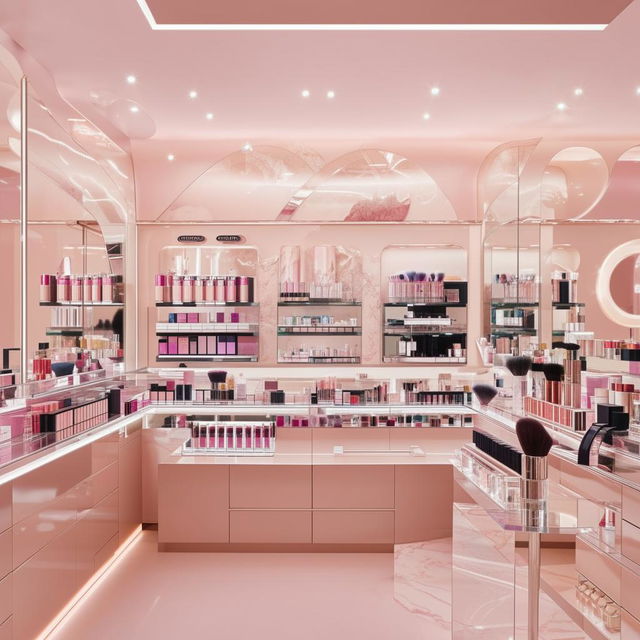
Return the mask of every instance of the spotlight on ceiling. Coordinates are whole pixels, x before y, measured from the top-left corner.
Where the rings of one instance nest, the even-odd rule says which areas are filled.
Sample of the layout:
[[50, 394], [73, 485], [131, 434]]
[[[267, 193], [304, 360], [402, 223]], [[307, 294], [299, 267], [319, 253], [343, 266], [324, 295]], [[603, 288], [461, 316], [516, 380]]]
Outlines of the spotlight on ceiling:
[[127, 75], [126, 78], [126, 82], [131, 85], [135, 84], [137, 81], [137, 79], [135, 75]]

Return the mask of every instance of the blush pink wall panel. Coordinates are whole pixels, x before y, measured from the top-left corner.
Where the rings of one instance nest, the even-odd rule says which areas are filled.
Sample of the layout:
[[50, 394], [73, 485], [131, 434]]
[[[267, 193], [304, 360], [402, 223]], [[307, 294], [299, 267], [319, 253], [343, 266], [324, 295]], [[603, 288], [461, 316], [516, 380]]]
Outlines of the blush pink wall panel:
[[256, 465], [254, 466], [230, 466], [230, 508], [285, 509], [293, 509], [312, 508], [312, 493], [311, 484], [312, 478], [311, 465], [291, 465], [265, 466]]
[[94, 557], [94, 571], [98, 570], [113, 556], [119, 545], [119, 537], [117, 534], [110, 538], [102, 548], [97, 551]]
[[190, 436], [190, 429], [177, 429], [150, 428], [142, 430], [142, 454], [142, 475], [141, 479], [142, 485], [142, 523], [158, 523], [158, 465], [164, 462], [169, 462], [173, 454]]
[[85, 447], [69, 453], [69, 454], [16, 479], [13, 483], [13, 520], [14, 524], [41, 509], [47, 502], [52, 501], [74, 487], [80, 482], [91, 475], [92, 461], [89, 447]]
[[119, 474], [118, 485], [120, 489], [119, 500], [119, 529], [120, 541], [123, 542], [141, 522], [142, 512], [141, 448], [141, 431], [139, 430], [125, 437], [121, 435], [119, 442], [119, 463], [118, 468]]
[[367, 544], [382, 544], [394, 542], [394, 511], [370, 510], [349, 511], [343, 510], [313, 511], [313, 543]]
[[635, 618], [623, 609], [622, 608], [621, 615], [622, 613], [621, 638], [624, 640], [640, 640], [640, 621]]
[[75, 550], [75, 533], [73, 529], [68, 529], [33, 556], [13, 573], [14, 593], [13, 630], [15, 640], [32, 640], [55, 616], [77, 589]]
[[12, 615], [13, 609], [13, 577], [11, 574], [4, 577], [0, 582], [0, 621], [4, 621]]
[[624, 520], [623, 519], [621, 529], [622, 536], [621, 539], [621, 550], [622, 554], [630, 559], [635, 563], [640, 564], [640, 528]]
[[326, 465], [328, 466], [313, 466], [313, 508], [318, 509], [394, 509], [394, 467], [390, 465], [386, 466], [378, 465]]
[[12, 518], [12, 483], [6, 483], [0, 486], [0, 531], [3, 531], [11, 527], [13, 521]]
[[640, 492], [625, 486], [622, 489], [622, 518], [638, 527], [640, 527]]
[[411, 445], [421, 446], [426, 453], [449, 453], [456, 450], [465, 443], [471, 441], [471, 429], [451, 428], [431, 429], [433, 428], [389, 428], [389, 447], [392, 449], [406, 449]]
[[234, 510], [230, 512], [230, 543], [312, 543], [312, 516], [310, 510], [274, 510]]
[[95, 570], [94, 561], [96, 555], [104, 545], [118, 533], [118, 490], [115, 490], [94, 507], [86, 512], [74, 527], [76, 535], [77, 585], [83, 585], [91, 576]]
[[313, 433], [313, 451], [315, 454], [322, 453], [333, 453], [333, 448], [337, 445], [344, 446], [345, 449], [364, 449], [385, 450], [389, 449], [389, 430], [384, 428], [380, 429], [357, 429], [344, 428], [340, 429], [310, 429]]
[[453, 481], [451, 465], [396, 465], [395, 470], [395, 543], [417, 542], [450, 535], [452, 528]]
[[[621, 570], [620, 599], [615, 600], [633, 616], [640, 621], [640, 599], [637, 594], [640, 594], [640, 578], [623, 566]], [[627, 640], [625, 636], [624, 640]]]
[[159, 466], [158, 479], [158, 543], [189, 543], [212, 542], [225, 543], [229, 541], [229, 466], [163, 464]]
[[277, 447], [278, 453], [299, 454], [303, 454], [308, 453], [311, 457], [313, 432], [318, 430], [309, 428], [285, 428], [276, 428]]
[[[616, 602], [620, 603], [621, 591], [621, 568], [619, 564], [603, 554], [598, 552], [590, 546], [579, 539], [576, 539], [576, 570], [583, 575], [606, 593]], [[637, 589], [634, 594], [640, 593]], [[640, 589], [640, 583], [636, 586]]]
[[106, 496], [114, 491], [118, 486], [118, 466], [117, 462], [102, 469], [86, 480], [78, 486], [78, 514], [80, 518], [84, 511], [92, 508]]
[[76, 523], [78, 498], [76, 491], [70, 490], [55, 500], [45, 504], [42, 508], [13, 526], [13, 568], [17, 568], [29, 558], [35, 554], [63, 532], [68, 530]]
[[101, 438], [90, 445], [91, 457], [91, 473], [95, 473], [107, 466], [117, 462], [118, 456], [118, 433], [114, 433]]
[[13, 619], [14, 618], [10, 617], [1, 624], [0, 625], [0, 640], [13, 640], [14, 637], [13, 632]]
[[13, 569], [13, 533], [11, 529], [9, 529], [0, 534], [0, 579], [7, 575]]

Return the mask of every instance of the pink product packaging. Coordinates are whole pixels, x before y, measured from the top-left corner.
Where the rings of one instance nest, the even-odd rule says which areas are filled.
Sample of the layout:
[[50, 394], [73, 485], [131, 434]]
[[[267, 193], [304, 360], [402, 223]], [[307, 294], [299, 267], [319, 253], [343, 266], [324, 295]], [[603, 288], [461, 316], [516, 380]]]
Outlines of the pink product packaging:
[[237, 336], [225, 336], [226, 340], [227, 355], [237, 355]]
[[216, 312], [216, 322], [219, 323], [224, 323], [225, 321], [225, 313], [223, 312]]
[[158, 351], [159, 355], [168, 355], [168, 344], [166, 340], [159, 340], [158, 345]]
[[232, 312], [231, 315], [231, 323], [239, 323], [240, 321], [239, 316], [241, 315], [237, 312]]
[[[185, 370], [183, 374], [183, 383], [186, 385], [193, 385], [195, 380], [195, 372], [191, 370]], [[205, 338], [205, 349], [199, 353], [206, 353], [206, 336], [199, 336], [199, 338]], [[199, 345], [200, 347], [200, 342]]]
[[184, 313], [177, 313], [177, 322], [180, 323], [186, 323], [188, 314]]
[[198, 323], [199, 321], [199, 314], [197, 313], [188, 313], [187, 316], [187, 322], [190, 323]]
[[258, 343], [257, 336], [237, 336], [237, 354], [240, 355], [256, 356], [257, 354]]
[[168, 339], [168, 354], [171, 355], [178, 355], [178, 336], [169, 336]]
[[220, 355], [227, 355], [227, 346], [226, 339], [225, 341], [226, 336], [218, 336], [216, 337], [217, 349], [217, 354]]
[[216, 336], [207, 336], [207, 346], [206, 353], [209, 355], [217, 355], [216, 340]]
[[189, 338], [186, 336], [178, 336], [178, 354], [181, 355], [185, 354], [189, 354]]
[[[199, 355], [205, 355], [208, 353], [207, 344], [207, 336], [203, 335], [199, 335], [197, 341], [197, 350]], [[194, 384], [192, 383], [187, 383], [185, 379], [185, 384]], [[186, 377], [186, 372], [185, 375]]]

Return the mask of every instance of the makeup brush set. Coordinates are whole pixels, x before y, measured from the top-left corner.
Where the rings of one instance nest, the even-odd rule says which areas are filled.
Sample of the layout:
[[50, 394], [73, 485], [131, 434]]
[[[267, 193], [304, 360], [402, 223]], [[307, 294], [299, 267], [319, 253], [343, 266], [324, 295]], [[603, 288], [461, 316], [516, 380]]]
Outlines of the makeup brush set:
[[412, 302], [435, 303], [446, 301], [444, 283], [445, 273], [431, 273], [412, 271], [406, 271], [401, 273], [389, 276], [388, 288], [389, 300], [393, 302]]

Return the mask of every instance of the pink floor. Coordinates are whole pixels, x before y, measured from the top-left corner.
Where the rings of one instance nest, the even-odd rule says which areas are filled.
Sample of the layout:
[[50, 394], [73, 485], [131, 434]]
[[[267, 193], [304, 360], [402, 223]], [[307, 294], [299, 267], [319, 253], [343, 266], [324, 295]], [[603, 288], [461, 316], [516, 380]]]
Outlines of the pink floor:
[[[333, 640], [366, 638], [370, 640], [449, 640], [450, 634], [447, 615], [449, 594], [448, 540], [427, 543], [417, 552], [405, 544], [396, 549], [396, 577], [394, 578], [394, 554], [289, 554], [157, 553], [156, 548], [157, 532], [144, 531], [123, 556], [48, 638], [57, 640], [148, 639], [209, 639], [213, 637], [229, 640], [279, 639]], [[419, 573], [420, 583], [431, 582], [436, 590], [414, 587], [416, 553], [431, 560]], [[425, 605], [435, 613], [424, 614]], [[403, 561], [403, 546], [408, 553]]]

